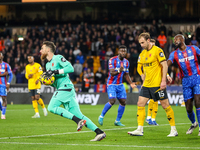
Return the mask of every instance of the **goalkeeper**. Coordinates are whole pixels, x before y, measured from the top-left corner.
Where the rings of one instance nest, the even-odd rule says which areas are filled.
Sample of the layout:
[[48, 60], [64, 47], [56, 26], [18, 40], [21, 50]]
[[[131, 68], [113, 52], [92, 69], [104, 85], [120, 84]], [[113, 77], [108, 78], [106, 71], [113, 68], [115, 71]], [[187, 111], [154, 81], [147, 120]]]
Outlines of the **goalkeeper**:
[[[84, 125], [91, 130], [95, 132], [96, 132], [96, 134], [95, 138], [90, 141], [99, 141], [105, 138], [106, 134], [101, 130], [88, 118], [81, 113], [78, 102], [75, 98], [75, 91], [74, 86], [70, 80], [69, 77], [68, 73], [74, 72], [74, 68], [72, 67], [71, 63], [66, 60], [63, 56], [59, 55], [54, 55], [54, 53], [56, 49], [56, 47], [53, 42], [48, 41], [44, 41], [40, 51], [41, 53], [41, 58], [42, 60], [47, 59], [48, 61], [46, 65], [46, 70], [47, 70], [44, 76], [47, 78], [49, 78], [52, 76], [56, 77], [54, 82], [51, 86], [55, 87], [57, 89], [54, 93], [52, 97], [48, 106], [48, 110], [53, 113], [69, 119], [72, 120], [77, 123], [78, 126], [77, 131], [80, 131]], [[65, 108], [60, 107], [61, 103], [64, 107]]]

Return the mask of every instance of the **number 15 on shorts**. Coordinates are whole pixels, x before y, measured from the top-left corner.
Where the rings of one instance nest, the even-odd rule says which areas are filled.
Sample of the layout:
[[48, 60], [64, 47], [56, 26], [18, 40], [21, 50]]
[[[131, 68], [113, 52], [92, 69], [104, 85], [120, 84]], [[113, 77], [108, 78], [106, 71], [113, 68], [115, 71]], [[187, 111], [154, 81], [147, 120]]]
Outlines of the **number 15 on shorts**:
[[155, 96], [157, 100], [161, 100], [164, 99], [165, 95], [166, 92], [164, 90], [160, 90], [156, 92], [155, 95]]

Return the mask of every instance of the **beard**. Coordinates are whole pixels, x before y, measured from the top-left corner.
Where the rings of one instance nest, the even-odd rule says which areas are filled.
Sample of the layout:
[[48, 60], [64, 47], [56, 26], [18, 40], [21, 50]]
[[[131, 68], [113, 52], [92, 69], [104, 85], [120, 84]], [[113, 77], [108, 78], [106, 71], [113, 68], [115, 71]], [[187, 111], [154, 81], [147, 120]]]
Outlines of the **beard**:
[[41, 58], [42, 61], [46, 59], [47, 56], [47, 52], [46, 54], [42, 54], [40, 58]]
[[181, 48], [181, 42], [179, 43], [176, 45], [175, 44], [175, 49]]

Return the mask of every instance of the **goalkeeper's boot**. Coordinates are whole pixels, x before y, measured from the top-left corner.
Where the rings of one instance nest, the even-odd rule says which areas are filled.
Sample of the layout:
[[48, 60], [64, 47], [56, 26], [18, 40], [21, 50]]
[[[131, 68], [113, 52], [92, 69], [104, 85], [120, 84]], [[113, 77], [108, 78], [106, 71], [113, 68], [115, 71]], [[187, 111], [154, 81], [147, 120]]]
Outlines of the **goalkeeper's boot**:
[[192, 124], [186, 133], [187, 134], [192, 134], [193, 130], [198, 127], [198, 123], [196, 122]]
[[178, 136], [178, 133], [176, 129], [172, 129], [170, 132], [170, 134], [166, 137], [173, 137]]
[[77, 131], [81, 131], [81, 130], [86, 123], [86, 120], [83, 120], [83, 119], [79, 121], [78, 124]]
[[31, 117], [33, 118], [40, 118], [40, 117], [39, 113], [37, 113], [33, 116]]
[[143, 132], [141, 130], [137, 129], [133, 131], [129, 131], [128, 134], [132, 136], [143, 136]]
[[1, 115], [1, 119], [6, 119], [5, 115]]
[[44, 116], [47, 116], [48, 114], [47, 109], [45, 107], [43, 110]]
[[153, 125], [157, 125], [158, 126], [160, 124], [156, 124], [158, 123], [154, 120], [153, 122], [152, 120]]
[[97, 135], [96, 135], [94, 139], [90, 140], [91, 141], [100, 141], [104, 139], [105, 137], [106, 139], [106, 135], [105, 132]]
[[98, 119], [98, 123], [102, 126], [103, 124], [103, 119], [105, 118], [100, 115]]
[[153, 125], [153, 123], [151, 119], [150, 117], [150, 119], [146, 119], [146, 121], [149, 125]]
[[124, 125], [119, 121], [115, 121], [114, 124], [116, 126], [126, 126]]

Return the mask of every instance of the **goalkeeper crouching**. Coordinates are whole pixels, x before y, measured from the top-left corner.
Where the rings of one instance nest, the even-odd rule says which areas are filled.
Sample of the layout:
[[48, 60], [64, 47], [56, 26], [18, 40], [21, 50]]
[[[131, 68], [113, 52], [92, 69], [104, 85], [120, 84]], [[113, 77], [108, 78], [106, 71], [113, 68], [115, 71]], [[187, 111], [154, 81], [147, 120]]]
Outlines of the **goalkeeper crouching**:
[[[48, 61], [46, 65], [46, 71], [44, 79], [45, 78], [49, 78], [52, 76], [56, 77], [54, 82], [51, 86], [55, 87], [57, 89], [54, 93], [52, 97], [48, 106], [48, 111], [61, 116], [69, 119], [72, 120], [77, 123], [78, 127], [77, 126], [77, 131], [80, 131], [84, 125], [88, 128], [96, 133], [96, 135], [94, 139], [90, 140], [91, 141], [99, 141], [105, 138], [106, 136], [105, 132], [104, 132], [95, 125], [90, 119], [83, 115], [81, 111], [80, 110], [79, 105], [76, 99], [75, 98], [75, 91], [73, 83], [70, 81], [68, 73], [70, 73], [74, 72], [74, 68], [72, 67], [71, 63], [66, 60], [63, 56], [59, 55], [54, 55], [54, 53], [56, 49], [56, 47], [54, 43], [49, 41], [44, 41], [40, 51], [41, 53], [41, 58], [42, 60], [47, 59]], [[65, 108], [60, 107], [61, 103], [64, 107]]]

